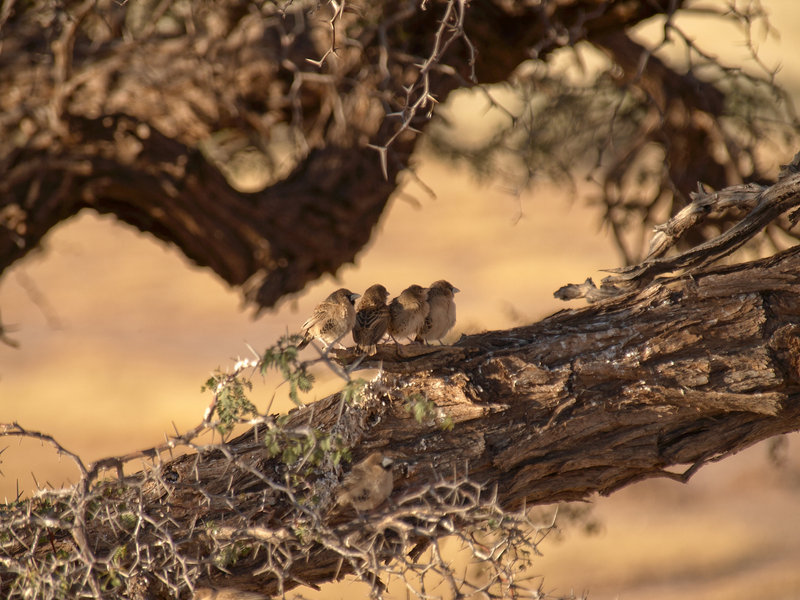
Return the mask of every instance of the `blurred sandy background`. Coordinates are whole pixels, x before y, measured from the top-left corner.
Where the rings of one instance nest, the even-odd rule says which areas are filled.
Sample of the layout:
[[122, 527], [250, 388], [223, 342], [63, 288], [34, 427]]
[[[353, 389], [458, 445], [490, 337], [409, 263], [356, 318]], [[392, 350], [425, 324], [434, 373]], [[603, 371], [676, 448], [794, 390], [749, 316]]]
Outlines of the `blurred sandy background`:
[[[418, 174], [435, 193], [435, 199], [410, 179], [392, 201], [367, 248], [334, 278], [326, 278], [255, 321], [242, 309], [238, 293], [227, 289], [211, 272], [190, 265], [175, 250], [112, 219], [85, 212], [50, 233], [43, 250], [27, 257], [0, 279], [2, 322], [19, 328], [11, 336], [22, 344], [18, 350], [0, 344], [0, 422], [17, 421], [27, 428], [48, 433], [88, 461], [158, 443], [166, 432], [196, 425], [210, 399], [199, 388], [212, 369], [231, 366], [236, 357], [249, 355], [248, 344], [259, 351], [288, 330], [296, 331], [312, 307], [333, 288], [343, 285], [359, 292], [379, 280], [395, 295], [411, 282], [427, 284], [444, 276], [463, 291], [458, 296], [459, 332], [501, 328], [541, 318], [568, 305], [553, 300], [552, 292], [565, 283], [600, 277], [599, 269], [618, 266], [619, 260], [599, 221], [599, 212], [543, 186], [517, 198], [507, 195], [499, 181], [480, 186], [465, 171], [423, 155], [417, 157]], [[601, 525], [601, 532], [590, 536], [569, 527], [559, 540], [546, 540], [532, 573], [544, 575], [547, 592], [587, 594], [594, 600], [618, 598], [800, 599], [800, 441], [792, 435], [784, 448], [785, 468], [772, 464], [766, 443], [701, 470], [687, 486], [664, 480], [633, 485], [609, 498], [595, 498], [593, 516]], [[38, 442], [0, 440], [0, 498], [31, 493], [39, 485], [62, 486], [77, 474], [71, 462]], [[762, 41], [762, 58], [769, 64], [783, 63], [779, 76], [800, 105], [800, 39], [800, 5], [794, 0], [764, 1], [782, 38]], [[306, 597], [343, 598], [363, 595], [365, 588], [344, 581], [317, 593], [299, 589]], [[269, 381], [255, 389], [253, 399], [263, 410], [275, 389]], [[328, 392], [327, 384], [309, 394], [309, 401]], [[692, 24], [695, 31], [709, 33], [707, 21]], [[398, 250], [402, 241], [416, 239], [411, 249]], [[469, 119], [487, 118], [477, 107]], [[286, 410], [286, 401], [272, 409]]]

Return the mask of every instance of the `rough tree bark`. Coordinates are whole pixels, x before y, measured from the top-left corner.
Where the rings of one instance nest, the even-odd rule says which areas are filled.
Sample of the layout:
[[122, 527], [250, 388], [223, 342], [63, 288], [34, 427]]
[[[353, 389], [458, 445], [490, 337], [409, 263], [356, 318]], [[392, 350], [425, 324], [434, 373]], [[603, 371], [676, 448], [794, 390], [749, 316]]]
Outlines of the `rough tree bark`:
[[[717, 187], [738, 182], [737, 155], [720, 163], [712, 149], [720, 138], [719, 121], [725, 110], [718, 87], [672, 70], [660, 61], [635, 58], [643, 49], [628, 39], [626, 29], [656, 14], [672, 15], [684, 3], [667, 0], [648, 2], [581, 0], [522, 4], [490, 1], [428, 3], [425, 9], [413, 2], [346, 3], [347, 10], [334, 16], [339, 41], [331, 41], [329, 19], [298, 2], [281, 9], [269, 3], [256, 7], [238, 0], [197, 5], [190, 15], [167, 3], [99, 2], [67, 2], [59, 9], [48, 3], [9, 3], [0, 15], [4, 43], [0, 61], [0, 173], [0, 273], [37, 246], [51, 228], [85, 208], [112, 215], [177, 246], [190, 260], [212, 269], [229, 284], [242, 287], [247, 301], [259, 307], [271, 306], [283, 295], [301, 290], [306, 283], [352, 260], [368, 239], [417, 143], [412, 130], [427, 125], [426, 112], [456, 87], [504, 81], [531, 55], [541, 60], [556, 49], [585, 40], [606, 50], [621, 67], [620, 85], [641, 89], [653, 102], [654, 119], [639, 144], [667, 139], [665, 163], [673, 166], [674, 189], [685, 196], [698, 179]], [[258, 193], [243, 193], [230, 186], [216, 165], [197, 149], [199, 143], [218, 131], [234, 129], [253, 143], [267, 143], [281, 123], [293, 130], [303, 149], [291, 174]], [[620, 186], [628, 159], [623, 156], [609, 180]], [[378, 151], [390, 141], [383, 175]], [[657, 115], [668, 115], [665, 132]], [[308, 62], [326, 56], [321, 66]]]
[[[588, 498], [593, 493], [606, 494], [644, 478], [667, 477], [684, 483], [705, 463], [716, 461], [768, 437], [800, 429], [800, 246], [761, 260], [719, 267], [707, 265], [739, 247], [771, 220], [800, 204], [800, 153], [774, 186], [741, 185], [714, 193], [697, 193], [693, 204], [660, 229], [646, 263], [611, 276], [601, 293], [590, 283], [561, 289], [561, 296], [586, 296], [595, 302], [588, 307], [563, 311], [529, 326], [462, 337], [454, 346], [379, 346], [378, 354], [361, 362], [382, 369], [355, 403], [347, 404], [340, 393], [288, 414], [283, 431], [339, 432], [354, 451], [354, 461], [379, 448], [397, 461], [392, 505], [358, 517], [328, 510], [338, 476], [330, 465], [316, 469], [303, 483], [320, 504], [312, 511], [287, 487], [290, 480], [285, 462], [272, 457], [265, 442], [275, 431], [272, 425], [260, 425], [226, 444], [205, 447], [165, 463], [158, 458], [166, 447], [150, 452], [155, 467], [127, 478], [128, 492], [94, 492], [93, 499], [134, 492], [141, 520], [154, 526], [138, 529], [137, 545], [157, 534], [180, 550], [183, 565], [193, 560], [200, 564], [223, 542], [256, 543], [273, 551], [245, 552], [225, 568], [206, 567], [198, 583], [276, 594], [299, 584], [316, 585], [354, 570], [347, 558], [367, 529], [398, 526], [392, 515], [417, 501], [416, 492], [439, 481], [467, 477], [504, 509]], [[730, 231], [691, 252], [665, 259], [664, 251], [695, 224], [733, 205], [751, 207], [749, 215]], [[64, 548], [79, 547], [95, 559], [113, 554], [130, 533], [87, 518], [79, 531], [58, 530], [52, 539]], [[370, 548], [376, 566], [422, 548], [460, 523], [441, 518], [430, 535], [398, 539], [388, 533], [382, 546]], [[82, 485], [87, 495], [100, 470], [122, 466], [131, 457], [107, 460], [88, 469]], [[142, 597], [169, 596], [157, 579], [141, 575]], [[416, 398], [431, 403], [431, 410], [419, 421], [408, 406]], [[349, 366], [362, 358], [351, 350], [337, 352], [333, 360]], [[683, 275], [659, 275], [683, 267]]]
[[[663, 476], [685, 483], [703, 464], [721, 459], [768, 437], [800, 429], [800, 246], [766, 259], [712, 269], [695, 264], [687, 273], [655, 280], [652, 271], [640, 268], [615, 295], [581, 309], [562, 311], [531, 326], [464, 337], [452, 346], [420, 348], [385, 346], [369, 362], [383, 373], [370, 387], [369, 400], [357, 410], [360, 423], [375, 423], [358, 432], [358, 458], [377, 448], [396, 456], [404, 465], [393, 494], [397, 497], [455, 473], [468, 473], [470, 478], [497, 493], [499, 503], [506, 508], [584, 499], [595, 493], [607, 494], [638, 480]], [[735, 203], [754, 208], [736, 229], [690, 254], [712, 261], [740, 246], [771, 219], [800, 204], [799, 154], [783, 179], [773, 187], [740, 186], [714, 194], [698, 194], [691, 209], [671, 221], [666, 229], [679, 236], [698, 220]], [[340, 397], [336, 395], [291, 414], [291, 426], [309, 423], [328, 431], [336, 426]], [[334, 553], [319, 547], [296, 572], [300, 581], [322, 582], [336, 574], [339, 566]], [[227, 462], [224, 458], [200, 461], [191, 455], [170, 463], [182, 480], [212, 481]], [[231, 443], [240, 458], [261, 473], [278, 473], [250, 432]], [[245, 589], [276, 592], [276, 582], [254, 581], [247, 567], [216, 579]], [[420, 424], [408, 411], [407, 399], [417, 394], [436, 404], [436, 416]], [[230, 491], [251, 491], [260, 484], [251, 474], [243, 473], [226, 481]], [[663, 273], [686, 263], [681, 255], [660, 266]], [[209, 508], [201, 518], [222, 520], [226, 511]], [[661, 256], [665, 245], [658, 235], [653, 256]], [[444, 418], [453, 421], [453, 430], [443, 431], [439, 425]], [[345, 364], [358, 358], [345, 351], [339, 357]], [[268, 517], [262, 523], [267, 527], [282, 527]]]

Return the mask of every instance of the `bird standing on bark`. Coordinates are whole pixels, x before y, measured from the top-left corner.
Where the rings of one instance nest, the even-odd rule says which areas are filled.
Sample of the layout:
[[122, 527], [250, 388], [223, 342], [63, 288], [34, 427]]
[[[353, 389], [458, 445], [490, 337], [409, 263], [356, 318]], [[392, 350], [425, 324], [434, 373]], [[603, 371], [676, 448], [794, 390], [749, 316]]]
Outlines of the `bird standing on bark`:
[[360, 295], [356, 294], [345, 288], [340, 288], [331, 294], [315, 308], [312, 314], [302, 326], [303, 339], [298, 345], [298, 349], [304, 348], [313, 339], [319, 339], [325, 346], [325, 350], [339, 341], [352, 330], [355, 322], [355, 310], [354, 305], [355, 301]]
[[358, 510], [371, 510], [383, 503], [391, 494], [394, 484], [392, 470], [393, 460], [377, 450], [359, 463], [355, 465], [345, 477], [337, 494], [337, 504], [342, 505], [350, 504]]
[[397, 297], [393, 299], [389, 306], [390, 318], [388, 332], [397, 344], [399, 338], [413, 338], [419, 334], [429, 310], [427, 298], [427, 290], [416, 284], [408, 287]]
[[427, 299], [429, 306], [429, 311], [417, 339], [426, 342], [437, 340], [441, 343], [442, 338], [452, 329], [456, 320], [456, 309], [454, 299], [454, 294], [461, 291], [445, 280], [440, 280], [435, 282], [428, 288]]
[[389, 293], [382, 284], [375, 284], [366, 290], [356, 306], [356, 316], [353, 331], [353, 338], [359, 349], [369, 355], [375, 354], [377, 344], [383, 337], [387, 331], [389, 323], [389, 309], [386, 303]]

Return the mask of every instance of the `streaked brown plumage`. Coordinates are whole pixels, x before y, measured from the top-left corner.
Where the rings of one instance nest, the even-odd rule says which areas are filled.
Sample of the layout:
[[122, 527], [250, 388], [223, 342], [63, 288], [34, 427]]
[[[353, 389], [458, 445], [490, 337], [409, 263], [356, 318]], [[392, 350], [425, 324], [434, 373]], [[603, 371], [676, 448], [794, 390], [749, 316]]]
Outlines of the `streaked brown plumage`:
[[441, 343], [442, 338], [452, 329], [456, 320], [456, 309], [454, 299], [454, 294], [461, 291], [445, 280], [440, 280], [433, 283], [428, 289], [427, 298], [429, 306], [429, 311], [417, 339], [427, 342], [437, 340]]
[[371, 510], [383, 503], [391, 494], [393, 487], [393, 477], [392, 470], [393, 460], [382, 453], [376, 451], [354, 466], [344, 479], [337, 495], [337, 504], [342, 505], [350, 504], [358, 510]]
[[356, 306], [356, 318], [353, 330], [353, 338], [359, 349], [369, 355], [375, 354], [377, 344], [387, 332], [389, 321], [389, 309], [386, 303], [389, 293], [382, 284], [375, 284], [366, 290]]
[[355, 315], [354, 302], [360, 296], [345, 288], [340, 288], [331, 294], [315, 308], [311, 316], [305, 322], [302, 327], [304, 339], [298, 344], [298, 348], [302, 349], [313, 339], [319, 339], [324, 345], [326, 349], [340, 340], [352, 330], [355, 322]]
[[393, 299], [389, 306], [390, 318], [388, 332], [396, 342], [405, 337], [413, 339], [420, 331], [424, 324], [429, 308], [427, 298], [427, 290], [416, 284], [408, 287], [397, 297]]

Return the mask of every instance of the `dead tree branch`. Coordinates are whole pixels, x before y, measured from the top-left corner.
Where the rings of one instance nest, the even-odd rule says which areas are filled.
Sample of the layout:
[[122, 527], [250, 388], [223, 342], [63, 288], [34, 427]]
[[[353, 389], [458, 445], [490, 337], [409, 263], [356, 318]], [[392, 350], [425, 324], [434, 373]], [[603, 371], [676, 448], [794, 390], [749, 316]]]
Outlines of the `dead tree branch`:
[[[524, 543], [525, 518], [516, 509], [609, 493], [645, 478], [666, 477], [684, 483], [700, 468], [769, 437], [800, 429], [800, 246], [757, 261], [719, 267], [708, 265], [736, 244], [800, 202], [800, 176], [794, 162], [776, 184], [756, 190], [733, 188], [695, 199], [711, 208], [733, 201], [753, 207], [739, 225], [696, 251], [704, 260], [675, 259], [684, 272], [670, 275], [644, 264], [624, 281], [629, 287], [582, 309], [566, 310], [528, 326], [464, 337], [452, 346], [379, 346], [377, 355], [365, 358], [350, 350], [330, 354], [340, 364], [381, 367], [380, 374], [356, 394], [343, 392], [279, 417], [262, 417], [250, 431], [227, 443], [199, 444], [192, 439], [199, 429], [160, 448], [101, 463], [112, 469], [146, 455], [152, 457], [144, 471], [108, 481], [100, 480], [98, 468], [85, 469], [81, 485], [5, 507], [1, 514], [6, 532], [0, 553], [9, 583], [30, 560], [39, 566], [35, 580], [47, 590], [64, 583], [42, 573], [63, 573], [74, 589], [101, 590], [139, 598], [187, 595], [195, 586], [230, 587], [274, 596], [300, 584], [313, 586], [351, 573], [371, 583], [374, 596], [383, 594], [382, 575], [421, 576], [432, 567], [457, 593], [486, 588], [501, 596], [519, 588], [510, 565], [497, 557], [536, 551]], [[324, 440], [339, 439], [352, 449], [355, 462], [376, 449], [391, 456], [396, 464], [393, 493], [387, 505], [358, 516], [333, 506], [341, 468], [324, 452], [314, 459]], [[458, 535], [476, 558], [488, 559], [494, 575], [484, 584], [454, 577], [437, 552], [439, 537]], [[663, 229], [680, 233], [689, 211]], [[275, 439], [295, 442], [294, 459]], [[183, 446], [188, 453], [168, 460], [163, 454]], [[3, 435], [26, 435], [20, 428], [6, 428]], [[427, 547], [432, 563], [417, 560]], [[664, 260], [660, 241], [657, 259]]]

